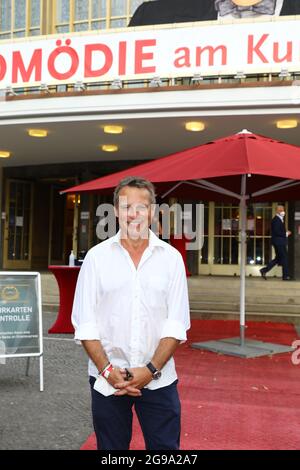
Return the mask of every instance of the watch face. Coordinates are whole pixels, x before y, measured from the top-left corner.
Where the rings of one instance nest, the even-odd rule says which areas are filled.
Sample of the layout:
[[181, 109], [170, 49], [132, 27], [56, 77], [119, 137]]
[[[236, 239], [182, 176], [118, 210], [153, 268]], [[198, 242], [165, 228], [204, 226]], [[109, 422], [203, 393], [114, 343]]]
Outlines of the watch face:
[[161, 375], [161, 371], [158, 370], [154, 372], [153, 375], [153, 379], [156, 380], [160, 378], [162, 374]]
[[152, 378], [155, 380], [159, 379], [161, 376], [161, 371], [156, 369], [152, 363], [150, 361], [146, 366], [150, 371], [152, 374]]

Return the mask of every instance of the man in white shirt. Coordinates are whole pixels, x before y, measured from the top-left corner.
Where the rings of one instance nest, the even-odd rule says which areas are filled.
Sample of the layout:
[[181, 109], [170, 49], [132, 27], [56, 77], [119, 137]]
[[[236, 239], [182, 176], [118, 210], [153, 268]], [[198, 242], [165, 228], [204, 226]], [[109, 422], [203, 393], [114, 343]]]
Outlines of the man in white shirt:
[[129, 450], [132, 431], [132, 409], [134, 405], [143, 432], [146, 448], [155, 450], [168, 449], [175, 450], [179, 448], [180, 428], [180, 403], [177, 390], [177, 377], [173, 356], [178, 345], [186, 340], [186, 331], [190, 326], [187, 284], [184, 264], [179, 252], [156, 236], [149, 228], [154, 213], [155, 195], [153, 184], [140, 178], [130, 177], [120, 182], [114, 193], [115, 212], [121, 228], [116, 235], [92, 248], [86, 256], [80, 271], [74, 299], [72, 319], [75, 330], [75, 339], [80, 340], [89, 357], [89, 372], [91, 388], [93, 421], [99, 450]]

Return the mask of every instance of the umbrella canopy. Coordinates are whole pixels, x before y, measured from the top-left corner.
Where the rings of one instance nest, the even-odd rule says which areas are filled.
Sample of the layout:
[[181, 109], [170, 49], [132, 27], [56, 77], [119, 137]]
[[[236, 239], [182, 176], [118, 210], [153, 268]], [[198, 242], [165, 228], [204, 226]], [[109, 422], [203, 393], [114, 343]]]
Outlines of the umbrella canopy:
[[[241, 222], [240, 235], [241, 248], [240, 259], [240, 344], [238, 353], [235, 343], [232, 347], [231, 353], [245, 357], [249, 357], [262, 353], [254, 347], [245, 345], [245, 276], [246, 254], [246, 223], [247, 211], [246, 204], [250, 199], [269, 200], [276, 195], [286, 199], [299, 198], [300, 170], [300, 148], [244, 130], [237, 134], [161, 158], [70, 188], [62, 193], [87, 192], [97, 192], [110, 190], [118, 185], [119, 181], [128, 176], [138, 176], [152, 181], [155, 185], [162, 197], [173, 194], [180, 195], [181, 190], [186, 197], [197, 196], [198, 199], [215, 200], [230, 200], [235, 199], [239, 200]], [[225, 352], [229, 352], [227, 344]]]
[[[176, 182], [189, 183], [205, 179], [235, 193], [240, 193], [240, 175], [251, 175], [256, 177], [247, 179], [247, 193], [253, 197], [258, 197], [262, 200], [266, 197], [259, 192], [262, 189], [276, 185], [273, 191], [277, 192], [280, 187], [293, 187], [292, 181], [287, 185], [282, 183], [282, 179], [288, 180], [300, 180], [300, 148], [289, 144], [245, 131], [228, 137], [223, 138], [164, 157], [106, 176], [67, 189], [62, 193], [87, 192], [96, 192], [114, 188], [122, 178], [134, 175], [148, 179], [157, 185], [159, 192], [168, 191], [173, 188]], [[213, 187], [206, 186], [206, 192], [201, 192], [202, 199], [214, 198], [211, 193]], [[194, 185], [190, 185], [190, 191], [185, 186], [184, 195], [191, 196], [197, 193], [193, 192]], [[287, 199], [296, 197], [296, 192], [290, 189], [288, 195], [285, 191]], [[234, 195], [227, 194], [229, 198]], [[227, 195], [223, 193], [222, 198]]]

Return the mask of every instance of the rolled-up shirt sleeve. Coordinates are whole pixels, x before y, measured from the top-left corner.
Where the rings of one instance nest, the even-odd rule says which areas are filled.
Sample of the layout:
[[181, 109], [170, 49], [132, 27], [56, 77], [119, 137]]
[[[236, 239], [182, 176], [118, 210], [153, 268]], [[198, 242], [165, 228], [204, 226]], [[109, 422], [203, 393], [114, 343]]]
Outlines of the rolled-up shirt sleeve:
[[93, 259], [88, 252], [86, 256], [79, 273], [74, 298], [72, 313], [72, 321], [75, 331], [74, 338], [77, 342], [81, 340], [99, 340], [99, 334], [96, 317], [97, 297], [97, 285], [96, 281], [97, 277], [95, 264]]
[[190, 317], [188, 293], [186, 274], [185, 267], [181, 256], [178, 252], [178, 256], [176, 260], [175, 266], [169, 288], [167, 300], [168, 308], [168, 315], [160, 338], [171, 337], [183, 342], [187, 340], [186, 332], [190, 327]]

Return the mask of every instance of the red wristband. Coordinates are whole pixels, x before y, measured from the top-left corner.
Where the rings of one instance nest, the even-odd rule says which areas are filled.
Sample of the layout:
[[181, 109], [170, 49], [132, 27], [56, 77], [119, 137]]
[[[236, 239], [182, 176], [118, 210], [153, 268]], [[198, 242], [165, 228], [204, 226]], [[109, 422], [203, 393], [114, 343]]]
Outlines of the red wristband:
[[113, 369], [113, 367], [111, 363], [110, 364], [109, 363], [101, 373], [101, 377], [102, 376], [106, 379], [108, 379], [110, 374]]

